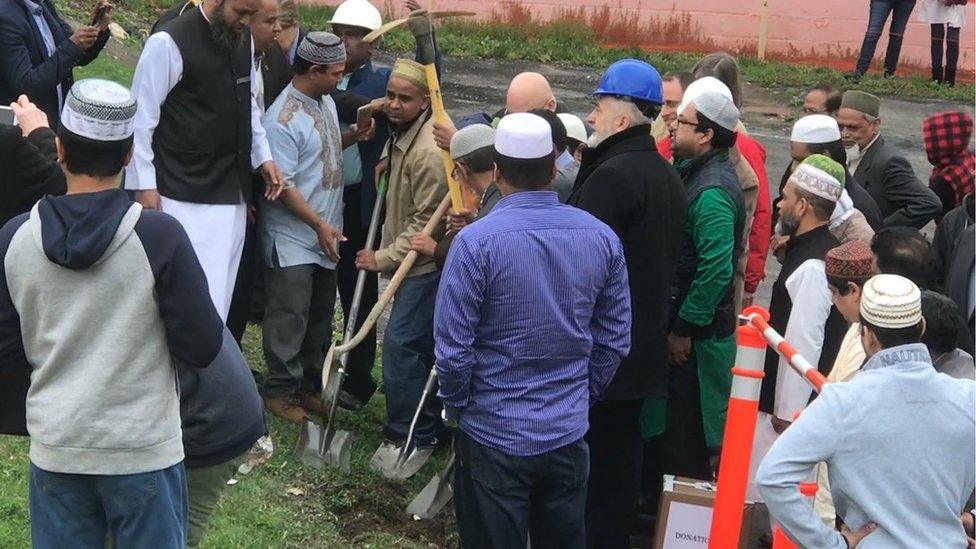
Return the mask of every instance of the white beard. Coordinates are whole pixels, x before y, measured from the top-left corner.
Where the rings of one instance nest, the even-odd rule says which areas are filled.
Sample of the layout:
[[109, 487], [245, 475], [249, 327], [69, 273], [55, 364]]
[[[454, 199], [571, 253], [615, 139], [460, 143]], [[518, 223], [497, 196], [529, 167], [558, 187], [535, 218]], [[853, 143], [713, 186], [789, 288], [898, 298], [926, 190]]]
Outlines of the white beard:
[[604, 140], [605, 142], [606, 136], [601, 135], [595, 131], [588, 137], [586, 144], [590, 149], [594, 149], [598, 147]]
[[861, 151], [860, 147], [856, 144], [855, 144], [850, 147], [846, 148], [847, 160], [848, 165], [859, 160], [861, 156]]

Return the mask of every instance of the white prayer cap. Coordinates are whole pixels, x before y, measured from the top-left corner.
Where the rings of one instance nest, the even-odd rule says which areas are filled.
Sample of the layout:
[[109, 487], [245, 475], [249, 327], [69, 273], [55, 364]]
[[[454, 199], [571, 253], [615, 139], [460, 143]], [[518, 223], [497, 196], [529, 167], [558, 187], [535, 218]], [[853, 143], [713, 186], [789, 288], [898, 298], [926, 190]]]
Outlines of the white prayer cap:
[[708, 91], [714, 91], [723, 95], [732, 100], [732, 94], [730, 89], [722, 82], [716, 78], [711, 76], [707, 76], [696, 80], [690, 84], [685, 90], [677, 110], [679, 114], [683, 112], [688, 105], [692, 103], [697, 96], [703, 92]]
[[870, 279], [863, 288], [860, 304], [860, 313], [864, 321], [876, 327], [894, 329], [911, 327], [917, 325], [922, 319], [920, 290], [915, 284], [906, 278], [897, 275], [887, 274], [881, 274]]
[[486, 124], [473, 124], [463, 128], [455, 133], [450, 142], [450, 154], [453, 160], [457, 160], [475, 151], [486, 147], [490, 147], [494, 144], [495, 136], [495, 129]]
[[789, 181], [793, 182], [796, 186], [817, 196], [834, 202], [838, 201], [842, 193], [842, 185], [836, 178], [827, 172], [810, 164], [805, 163], [801, 163], [790, 176]]
[[796, 121], [793, 127], [790, 140], [793, 142], [818, 144], [829, 143], [841, 140], [841, 136], [837, 122], [834, 118], [821, 114], [814, 114], [805, 116]]
[[730, 131], [735, 132], [738, 126], [740, 113], [733, 103], [732, 99], [714, 90], [708, 90], [699, 94], [693, 101], [698, 113], [706, 117], [722, 127]]
[[132, 136], [134, 128], [134, 118], [136, 111], [136, 101], [129, 89], [115, 82], [93, 78], [78, 81], [71, 87], [66, 96], [60, 120], [63, 127], [76, 135], [97, 141], [120, 141]]
[[557, 115], [566, 129], [568, 137], [576, 140], [586, 144], [587, 138], [587, 133], [586, 128], [582, 120], [576, 115], [569, 113], [558, 113]]
[[528, 113], [515, 113], [503, 117], [497, 126], [494, 146], [497, 153], [507, 157], [519, 159], [539, 159], [554, 153], [551, 128], [548, 122], [540, 116]]

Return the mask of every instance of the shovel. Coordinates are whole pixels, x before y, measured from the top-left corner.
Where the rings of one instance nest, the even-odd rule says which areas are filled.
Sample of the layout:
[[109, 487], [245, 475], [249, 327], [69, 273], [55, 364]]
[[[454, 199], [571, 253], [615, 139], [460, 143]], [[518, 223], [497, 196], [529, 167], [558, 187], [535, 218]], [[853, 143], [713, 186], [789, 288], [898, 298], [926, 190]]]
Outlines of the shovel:
[[[301, 462], [315, 468], [321, 468], [327, 465], [335, 467], [348, 474], [350, 470], [350, 453], [352, 433], [342, 430], [335, 430], [334, 422], [337, 410], [338, 398], [346, 373], [345, 369], [348, 357], [348, 352], [339, 353], [338, 364], [334, 366], [336, 346], [333, 342], [328, 351], [323, 364], [322, 385], [322, 400], [327, 413], [323, 418], [322, 426], [308, 420], [304, 421], [300, 431], [297, 449]], [[359, 271], [344, 334], [343, 342], [348, 343], [353, 336], [365, 285], [367, 272]], [[380, 178], [365, 245], [366, 249], [372, 249], [374, 244], [387, 185], [387, 175], [384, 171]]]
[[419, 452], [412, 445], [414, 432], [425, 403], [433, 388], [436, 377], [436, 366], [433, 366], [426, 381], [408, 431], [404, 444], [398, 448], [388, 444], [382, 444], [372, 457], [370, 464], [371, 468], [381, 473], [385, 478], [397, 480], [404, 480], [416, 474], [429, 457], [429, 453]]
[[451, 451], [451, 456], [443, 469], [434, 475], [428, 483], [408, 505], [406, 509], [407, 514], [417, 520], [433, 518], [450, 502], [453, 496], [452, 482], [455, 463], [454, 451]]

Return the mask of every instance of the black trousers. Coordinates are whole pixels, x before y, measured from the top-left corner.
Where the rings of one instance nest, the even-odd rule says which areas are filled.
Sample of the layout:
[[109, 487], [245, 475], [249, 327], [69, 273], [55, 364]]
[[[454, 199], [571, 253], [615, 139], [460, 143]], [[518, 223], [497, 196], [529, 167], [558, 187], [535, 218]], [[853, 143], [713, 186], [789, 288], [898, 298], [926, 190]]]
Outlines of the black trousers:
[[[956, 74], [959, 52], [960, 29], [943, 24], [931, 24], [931, 49], [930, 47], [933, 80], [954, 84]], [[943, 45], [945, 53], [945, 64], [943, 68]]]
[[665, 433], [661, 436], [664, 473], [704, 480], [710, 480], [711, 472], [708, 449], [705, 438], [701, 408], [701, 395], [698, 369], [693, 357], [689, 362], [680, 366], [672, 366], [669, 375], [669, 391], [666, 428]]
[[590, 408], [589, 418], [590, 428], [586, 436], [590, 449], [590, 478], [586, 506], [587, 548], [629, 549], [631, 532], [636, 512], [642, 472], [643, 441], [639, 428], [639, 416], [643, 400], [599, 401]]
[[260, 294], [255, 288], [263, 288], [262, 278], [263, 262], [260, 256], [260, 236], [256, 223], [248, 220], [246, 225], [243, 249], [226, 323], [229, 330], [240, 346], [247, 324], [251, 320], [261, 319], [263, 304], [263, 299], [256, 301], [255, 296]]
[[455, 439], [456, 468], [453, 483], [455, 510], [462, 549], [516, 549], [526, 547], [530, 535], [532, 549], [583, 549], [585, 541], [585, 504], [589, 453], [587, 443], [583, 439], [555, 450], [534, 456], [512, 456], [480, 444], [458, 429]]
[[[344, 188], [343, 233], [347, 240], [341, 243], [339, 248], [340, 258], [337, 269], [337, 281], [341, 304], [345, 318], [348, 318], [357, 278], [359, 273], [355, 266], [356, 253], [365, 248], [369, 219], [363, 220], [361, 213], [361, 185], [353, 185]], [[365, 339], [354, 349], [350, 352], [347, 362], [346, 373], [343, 389], [364, 403], [368, 402], [378, 386], [372, 376], [372, 372], [376, 357], [376, 330], [375, 325]], [[368, 273], [361, 303], [355, 326], [359, 330], [378, 298], [378, 277], [376, 273]], [[378, 235], [372, 249], [378, 249], [380, 240]]]

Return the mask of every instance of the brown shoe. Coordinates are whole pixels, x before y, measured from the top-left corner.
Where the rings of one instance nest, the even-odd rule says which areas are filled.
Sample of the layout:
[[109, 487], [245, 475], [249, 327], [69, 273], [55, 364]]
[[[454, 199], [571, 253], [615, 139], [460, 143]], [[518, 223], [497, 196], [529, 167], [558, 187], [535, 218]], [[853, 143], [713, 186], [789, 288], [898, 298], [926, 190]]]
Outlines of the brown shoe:
[[325, 406], [322, 400], [318, 396], [307, 392], [303, 392], [298, 395], [298, 399], [301, 407], [306, 411], [311, 414], [319, 416], [324, 416], [326, 412]]
[[265, 398], [265, 406], [266, 410], [279, 417], [293, 423], [300, 424], [307, 419], [308, 415], [306, 411], [301, 405], [299, 398], [295, 394], [275, 397]]

